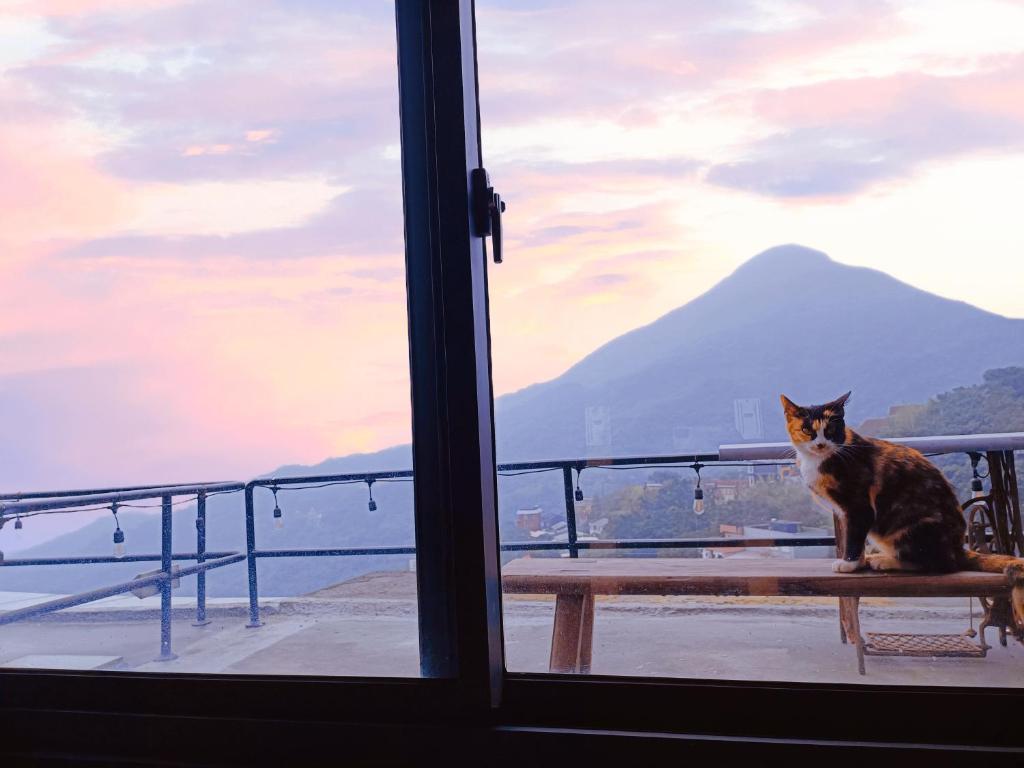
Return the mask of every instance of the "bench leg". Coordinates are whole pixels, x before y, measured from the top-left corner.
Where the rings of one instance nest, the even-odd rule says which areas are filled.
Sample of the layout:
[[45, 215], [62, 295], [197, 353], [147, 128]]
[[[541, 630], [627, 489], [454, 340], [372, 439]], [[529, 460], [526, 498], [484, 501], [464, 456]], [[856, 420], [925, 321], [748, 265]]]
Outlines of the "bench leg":
[[843, 642], [852, 642], [856, 649], [858, 669], [859, 674], [865, 675], [864, 646], [859, 624], [859, 597], [839, 597], [839, 604], [841, 635]]
[[594, 614], [594, 596], [588, 593], [584, 596], [580, 646], [580, 673], [589, 674], [591, 670]]
[[594, 600], [592, 594], [577, 594], [559, 593], [556, 598], [549, 671], [555, 673], [586, 673], [590, 671], [591, 662]]

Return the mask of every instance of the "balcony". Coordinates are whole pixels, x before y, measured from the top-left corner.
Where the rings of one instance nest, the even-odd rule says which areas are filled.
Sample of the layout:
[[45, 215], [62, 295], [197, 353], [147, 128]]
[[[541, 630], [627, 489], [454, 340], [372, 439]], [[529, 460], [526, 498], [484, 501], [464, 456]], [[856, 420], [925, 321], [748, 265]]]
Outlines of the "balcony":
[[[159, 510], [159, 534], [150, 553], [135, 552], [141, 544], [132, 536], [128, 553], [69, 553], [50, 557], [5, 557], [0, 564], [0, 666], [140, 671], [309, 675], [412, 676], [419, 674], [415, 553], [411, 538], [369, 544], [319, 541], [315, 529], [328, 506], [301, 511], [301, 493], [365, 492], [370, 514], [397, 514], [399, 496], [411, 500], [411, 470], [343, 474], [270, 477], [241, 482], [7, 494], [0, 501], [4, 533], [43, 514], [81, 514], [108, 509], [118, 515], [142, 506]], [[835, 542], [831, 529], [767, 519], [760, 525], [721, 523], [715, 535], [617, 538], [595, 518], [590, 503], [603, 504], [612, 493], [591, 490], [599, 472], [617, 476], [615, 489], [648, 499], [666, 491], [657, 473], [683, 472], [701, 478], [720, 521], [727, 519], [731, 493], [745, 484], [755, 496], [775, 483], [792, 483], [788, 446], [744, 444], [704, 454], [524, 462], [499, 465], [499, 487], [547, 476], [561, 495], [558, 513], [530, 508], [517, 528], [510, 510], [503, 508], [502, 562], [520, 558], [638, 557], [787, 558], [831, 556]], [[827, 597], [598, 595], [595, 606], [593, 674], [823, 682], [863, 682], [838, 636], [836, 599]], [[1024, 450], [1024, 433], [908, 438], [906, 442], [984, 485], [965, 506], [972, 546], [1019, 554], [1024, 548], [1014, 451]], [[1024, 649], [1012, 641], [1002, 648], [989, 629], [994, 648], [983, 658], [873, 658], [868, 683], [1017, 686], [1024, 682]], [[983, 608], [971, 598], [871, 598], [861, 600], [860, 617], [866, 631], [920, 634], [960, 634], [979, 625]], [[507, 594], [503, 603], [507, 668], [514, 672], [540, 672], [548, 670], [554, 597], [547, 595]], [[17, 573], [72, 572], [81, 583], [94, 582], [104, 570], [138, 569], [133, 578], [111, 579], [98, 587], [60, 593], [18, 587]], [[281, 573], [309, 570], [318, 563], [339, 577], [302, 593], [282, 587]], [[208, 547], [207, 532], [214, 514], [235, 530]], [[195, 544], [188, 552], [180, 550], [185, 532]], [[278, 524], [286, 525], [291, 537], [281, 542]], [[291, 546], [302, 539], [318, 546]]]

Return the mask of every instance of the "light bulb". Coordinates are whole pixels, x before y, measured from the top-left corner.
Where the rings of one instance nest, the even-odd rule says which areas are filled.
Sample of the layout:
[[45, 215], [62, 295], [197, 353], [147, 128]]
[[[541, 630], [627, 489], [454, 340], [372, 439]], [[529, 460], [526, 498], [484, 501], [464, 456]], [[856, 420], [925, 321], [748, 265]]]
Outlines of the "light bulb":
[[694, 491], [694, 497], [693, 510], [696, 515], [702, 515], [704, 512], [704, 497], [703, 488], [697, 487]]
[[127, 552], [125, 544], [125, 537], [123, 531], [118, 527], [113, 534], [114, 552], [115, 558], [123, 558]]
[[584, 500], [584, 495], [582, 490], [578, 487], [576, 487], [574, 495], [575, 501], [580, 502]]
[[20, 518], [21, 517], [17, 517], [15, 523], [14, 528], [17, 532], [23, 529], [23, 524]]
[[284, 525], [283, 516], [282, 512], [279, 506], [275, 506], [273, 513], [273, 524], [275, 529], [282, 529]]
[[373, 512], [377, 510], [377, 505], [376, 501], [371, 498], [368, 502], [368, 511]]

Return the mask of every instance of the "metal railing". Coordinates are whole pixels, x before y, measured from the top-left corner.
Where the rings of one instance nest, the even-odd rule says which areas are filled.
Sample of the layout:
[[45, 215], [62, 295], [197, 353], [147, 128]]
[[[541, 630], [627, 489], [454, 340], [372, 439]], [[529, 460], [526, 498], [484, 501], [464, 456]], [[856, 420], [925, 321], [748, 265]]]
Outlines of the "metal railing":
[[[255, 490], [266, 489], [275, 495], [275, 515], [281, 514], [276, 503], [277, 492], [288, 485], [310, 488], [351, 483], [366, 483], [371, 493], [374, 483], [413, 480], [412, 470], [260, 478], [244, 483], [213, 483], [171, 486], [105, 489], [101, 492], [46, 492], [0, 495], [0, 520], [36, 511], [89, 507], [140, 499], [161, 498], [161, 554], [116, 557], [28, 558], [0, 561], [1, 566], [101, 563], [160, 560], [160, 572], [107, 587], [0, 614], [1, 625], [157, 584], [161, 597], [161, 659], [175, 658], [171, 651], [171, 581], [182, 576], [197, 575], [196, 625], [206, 623], [206, 571], [243, 561], [247, 563], [249, 627], [261, 627], [257, 565], [261, 558], [379, 556], [417, 553], [414, 545], [347, 547], [291, 548], [259, 548], [256, 537]], [[715, 453], [520, 462], [498, 464], [499, 477], [544, 472], [561, 472], [565, 510], [566, 540], [507, 542], [500, 545], [503, 552], [560, 551], [575, 559], [582, 552], [605, 550], [701, 549], [713, 547], [834, 546], [835, 536], [767, 537], [750, 538], [739, 536], [666, 539], [580, 539], [575, 506], [580, 499], [579, 478], [583, 470], [599, 468], [637, 469], [672, 468], [692, 469], [792, 464], [792, 449], [787, 443], [724, 445]], [[1024, 449], [1024, 433], [897, 439], [931, 455], [965, 453], [976, 468], [982, 455], [987, 459], [990, 491], [984, 498], [987, 511], [983, 525], [1005, 551], [1024, 553], [1024, 539], [1013, 452]], [[210, 495], [244, 491], [245, 551], [206, 552], [206, 500]], [[172, 553], [171, 544], [173, 497], [194, 496], [196, 500], [196, 553]], [[196, 565], [178, 569], [172, 567], [173, 560], [196, 560]]]
[[[3, 567], [160, 561], [160, 571], [99, 589], [57, 598], [23, 608], [0, 613], [0, 626], [156, 585], [160, 596], [160, 651], [157, 660], [175, 659], [171, 644], [172, 582], [184, 576], [197, 575], [196, 625], [206, 624], [205, 572], [244, 560], [247, 556], [236, 551], [206, 552], [206, 503], [209, 496], [240, 491], [245, 485], [237, 482], [210, 483], [104, 489], [100, 492], [74, 491], [0, 495], [0, 519], [4, 523], [40, 513], [102, 508], [108, 504], [113, 511], [126, 502], [159, 499], [161, 511], [161, 550], [159, 554], [96, 556], [61, 558], [5, 558], [0, 563]], [[172, 545], [174, 497], [195, 497], [197, 538], [195, 553], [173, 553]], [[197, 564], [183, 568], [173, 567], [174, 560], [195, 560]]]
[[[577, 558], [582, 550], [692, 549], [719, 546], [741, 547], [798, 546], [830, 546], [836, 543], [833, 536], [788, 538], [762, 537], [757, 538], [725, 537], [673, 539], [646, 539], [580, 540], [575, 507], [580, 472], [589, 468], [611, 467], [643, 469], [648, 468], [686, 468], [712, 466], [747, 466], [751, 464], [791, 464], [793, 460], [756, 462], [740, 461], [721, 462], [717, 453], [702, 453], [668, 456], [645, 456], [598, 459], [582, 459], [505, 463], [497, 465], [498, 476], [560, 471], [562, 476], [567, 532], [567, 541], [513, 542], [500, 544], [500, 550], [506, 552], [529, 551], [567, 551], [570, 557]], [[365, 483], [372, 489], [373, 483], [414, 479], [412, 470], [260, 478], [247, 483], [245, 493], [246, 541], [249, 593], [249, 627], [261, 627], [259, 603], [257, 561], [261, 558], [416, 554], [415, 546], [284, 549], [266, 549], [257, 547], [256, 536], [254, 491], [258, 488], [271, 490], [276, 498], [277, 491], [288, 486], [320, 487], [333, 484]], [[572, 482], [576, 471], [577, 483]]]
[[[580, 540], [576, 514], [580, 473], [586, 469], [608, 467], [625, 469], [725, 467], [794, 464], [793, 449], [788, 443], [722, 445], [716, 453], [575, 459], [508, 463], [497, 464], [498, 476], [560, 470], [562, 478], [567, 541], [511, 542], [499, 544], [503, 552], [562, 551], [577, 559], [581, 551], [610, 550], [697, 549], [717, 547], [751, 548], [779, 546], [835, 546], [835, 536], [765, 537], [750, 538], [739, 536], [668, 539], [622, 539]], [[932, 455], [963, 453], [969, 456], [974, 467], [983, 454], [988, 462], [991, 491], [984, 499], [995, 540], [1005, 542], [1006, 549], [1024, 554], [1024, 541], [1013, 454], [1014, 450], [1024, 450], [1024, 433], [1006, 433], [994, 435], [949, 436], [893, 439]], [[261, 478], [246, 483], [245, 502], [249, 596], [249, 627], [260, 627], [257, 560], [270, 557], [342, 556], [415, 554], [415, 546], [299, 549], [261, 549], [256, 544], [254, 492], [256, 488], [278, 489], [288, 485], [310, 485], [366, 482], [370, 488], [376, 481], [414, 478], [411, 470], [387, 472]]]

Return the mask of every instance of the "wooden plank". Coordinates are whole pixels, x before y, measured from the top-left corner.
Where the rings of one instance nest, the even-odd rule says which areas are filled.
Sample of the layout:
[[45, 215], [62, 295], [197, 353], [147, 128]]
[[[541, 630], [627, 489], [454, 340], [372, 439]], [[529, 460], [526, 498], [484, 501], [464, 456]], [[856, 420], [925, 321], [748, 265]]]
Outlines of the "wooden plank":
[[594, 611], [594, 594], [586, 593], [583, 597], [580, 637], [579, 666], [579, 671], [584, 674], [589, 674], [591, 670], [592, 658]]
[[[560, 673], [576, 673], [582, 671], [582, 653], [584, 644], [588, 645], [588, 657], [592, 627], [592, 596], [584, 594], [559, 593], [556, 600], [549, 667], [549, 672]], [[587, 605], [590, 601], [591, 617], [587, 620]], [[586, 658], [586, 665], [589, 671], [590, 659]]]
[[850, 642], [854, 644], [857, 656], [858, 672], [862, 675], [866, 674], [864, 659], [864, 643], [859, 624], [859, 597], [840, 597], [840, 620], [844, 643]]
[[1009, 586], [1002, 573], [960, 572], [948, 574], [896, 573], [865, 571], [849, 574], [831, 572], [831, 559], [737, 559], [713, 560], [674, 558], [521, 558], [508, 563], [503, 570], [503, 589], [508, 593], [553, 594], [664, 595], [837, 596], [950, 597], [1002, 595], [1008, 593]]

